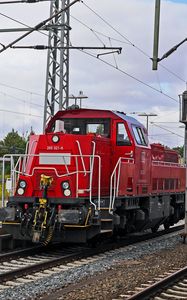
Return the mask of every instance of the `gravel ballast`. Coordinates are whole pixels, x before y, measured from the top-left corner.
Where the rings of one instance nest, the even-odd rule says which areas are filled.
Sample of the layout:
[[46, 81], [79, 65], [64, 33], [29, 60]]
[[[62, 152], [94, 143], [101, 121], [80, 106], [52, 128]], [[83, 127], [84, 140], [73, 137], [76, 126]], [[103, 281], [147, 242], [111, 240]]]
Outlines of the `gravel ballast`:
[[101, 256], [97, 261], [78, 267], [61, 272], [17, 287], [10, 288], [1, 292], [0, 300], [12, 300], [16, 298], [20, 300], [33, 299], [41, 299], [50, 300], [54, 299], [75, 300], [104, 299], [109, 300], [121, 295], [141, 284], [156, 277], [156, 276], [172, 269], [186, 266], [187, 260], [187, 245], [182, 243], [182, 241], [178, 234], [171, 234], [170, 237], [164, 237], [113, 251]]

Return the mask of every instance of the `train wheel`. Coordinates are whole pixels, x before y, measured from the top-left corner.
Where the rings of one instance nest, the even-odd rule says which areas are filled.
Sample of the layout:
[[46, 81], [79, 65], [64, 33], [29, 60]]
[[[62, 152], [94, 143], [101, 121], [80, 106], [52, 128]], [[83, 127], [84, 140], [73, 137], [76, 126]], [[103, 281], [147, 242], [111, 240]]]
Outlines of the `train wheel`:
[[157, 225], [151, 228], [152, 233], [156, 233], [158, 231], [159, 225]]
[[167, 220], [166, 223], [165, 221], [163, 225], [165, 230], [168, 230], [170, 228], [170, 224]]

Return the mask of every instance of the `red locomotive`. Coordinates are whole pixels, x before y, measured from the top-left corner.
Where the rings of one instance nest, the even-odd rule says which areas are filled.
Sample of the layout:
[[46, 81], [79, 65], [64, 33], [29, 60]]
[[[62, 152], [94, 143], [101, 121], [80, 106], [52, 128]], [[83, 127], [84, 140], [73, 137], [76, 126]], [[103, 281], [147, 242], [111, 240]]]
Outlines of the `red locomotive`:
[[184, 217], [185, 168], [179, 162], [179, 155], [174, 151], [159, 144], [149, 144], [147, 132], [144, 126], [135, 119], [123, 113], [106, 110], [86, 109], [74, 109], [60, 111], [49, 121], [44, 134], [30, 136], [26, 154], [19, 157], [15, 155], [7, 156], [11, 158], [11, 193], [6, 208], [1, 209], [0, 214], [4, 229], [12, 234], [15, 239], [30, 240], [46, 244], [51, 241], [76, 242], [86, 242], [102, 235], [123, 234], [130, 232], [140, 231], [150, 228], [155, 232], [162, 223], [166, 229]]

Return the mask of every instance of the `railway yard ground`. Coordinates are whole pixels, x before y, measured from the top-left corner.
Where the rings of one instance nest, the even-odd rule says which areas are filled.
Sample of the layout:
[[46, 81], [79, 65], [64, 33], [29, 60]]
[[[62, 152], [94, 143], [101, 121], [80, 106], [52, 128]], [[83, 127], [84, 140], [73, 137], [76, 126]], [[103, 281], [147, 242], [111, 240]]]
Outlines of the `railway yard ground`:
[[95, 300], [99, 299], [106, 300], [119, 300], [126, 299], [129, 292], [134, 290], [144, 284], [171, 270], [186, 267], [187, 263], [187, 244], [183, 244], [178, 232], [167, 235], [155, 239], [127, 246], [85, 259], [76, 260], [60, 270], [55, 267], [50, 274], [50, 269], [34, 274], [34, 278], [29, 282], [23, 279], [23, 283], [18, 285], [9, 283], [11, 287], [1, 290], [1, 300], [11, 300], [15, 299], [24, 300], [30, 299], [53, 300]]
[[118, 300], [127, 299], [128, 291], [133, 291], [142, 284], [145, 284], [163, 273], [168, 272], [172, 269], [185, 267], [187, 264], [187, 245], [180, 242], [182, 241], [178, 238], [159, 242], [153, 246], [152, 242], [147, 244], [144, 249], [135, 249], [131, 252], [129, 251], [126, 258], [121, 253], [117, 254], [115, 259], [113, 260], [113, 264], [107, 265], [103, 260], [103, 266], [105, 270], [99, 272], [95, 275], [91, 276], [87, 276], [81, 280], [76, 284], [71, 284], [54, 294], [43, 297], [40, 299], [47, 300], [52, 299], [75, 300], [85, 300], [89, 299], [92, 300], [96, 299], [109, 300]]

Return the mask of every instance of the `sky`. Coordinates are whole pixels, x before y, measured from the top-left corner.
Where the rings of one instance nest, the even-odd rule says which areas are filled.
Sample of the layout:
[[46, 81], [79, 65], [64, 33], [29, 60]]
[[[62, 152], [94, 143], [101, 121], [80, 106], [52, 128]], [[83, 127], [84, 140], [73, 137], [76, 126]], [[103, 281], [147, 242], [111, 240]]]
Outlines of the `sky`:
[[[187, 66], [186, 45], [184, 44], [175, 52], [160, 64], [157, 71], [152, 71], [152, 65], [151, 60], [153, 49], [154, 18], [155, 0], [84, 0], [83, 3], [77, 3], [71, 9], [71, 42], [73, 46], [114, 46], [123, 48], [121, 54], [109, 55], [100, 57], [103, 61], [77, 50], [72, 50], [70, 54], [70, 94], [78, 95], [80, 89], [89, 98], [83, 102], [83, 107], [115, 110], [122, 111], [136, 118], [145, 125], [146, 118], [137, 115], [141, 113], [153, 113], [158, 116], [149, 118], [149, 137], [151, 142], [157, 142], [172, 147], [182, 145], [184, 140], [184, 133], [183, 124], [179, 122], [179, 106], [178, 95], [186, 90], [187, 74]], [[37, 133], [42, 132], [43, 112], [46, 76], [47, 51], [8, 49], [0, 54], [0, 140], [13, 128], [26, 137], [31, 128]], [[159, 58], [172, 47], [186, 38], [187, 1], [167, 0], [161, 0], [161, 15], [159, 49]], [[15, 19], [32, 27], [49, 16], [49, 1], [43, 3], [0, 5], [0, 19], [1, 29], [24, 27], [12, 20]], [[42, 44], [47, 45], [47, 37], [38, 32], [36, 32], [16, 45], [31, 45]], [[0, 43], [6, 45], [23, 33], [0, 33]], [[88, 54], [97, 55], [98, 51], [92, 50]]]

